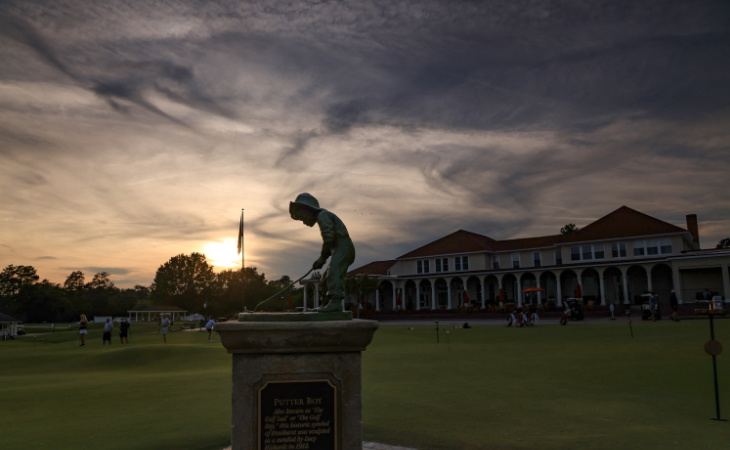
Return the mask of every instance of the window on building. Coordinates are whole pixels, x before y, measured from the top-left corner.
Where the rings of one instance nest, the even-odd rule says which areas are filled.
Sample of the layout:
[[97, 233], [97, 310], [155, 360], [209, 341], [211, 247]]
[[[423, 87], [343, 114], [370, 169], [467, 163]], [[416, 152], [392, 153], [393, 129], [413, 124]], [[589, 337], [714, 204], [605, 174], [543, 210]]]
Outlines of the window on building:
[[659, 243], [660, 247], [660, 253], [663, 254], [671, 254], [672, 252], [672, 242], [671, 238], [662, 238]]
[[582, 260], [589, 260], [593, 259], [592, 250], [592, 245], [588, 244], [589, 245], [583, 245], [582, 248]]
[[562, 252], [560, 248], [557, 248], [555, 251], [555, 264], [557, 265], [561, 265], [562, 263]]
[[519, 253], [515, 253], [513, 254], [512, 255], [512, 267], [515, 268], [520, 268], [520, 257]]
[[580, 261], [581, 257], [580, 246], [571, 246], [571, 261]]
[[626, 246], [625, 242], [615, 242], [613, 243], [612, 244], [612, 257], [615, 258], [622, 258], [627, 256], [626, 250]]
[[454, 258], [455, 268], [456, 271], [464, 271], [469, 270], [469, 263], [468, 256], [458, 256]]
[[593, 248], [594, 259], [604, 259], [605, 257], [604, 248], [603, 244], [595, 244], [594, 243]]
[[658, 255], [659, 253], [659, 247], [658, 240], [656, 239], [648, 239], [650, 240], [646, 240], [646, 243], [647, 255]]
[[429, 260], [417, 260], [417, 272], [418, 274], [429, 273], [430, 271], [430, 267]]
[[645, 242], [644, 240], [637, 240], [633, 241], [633, 255], [636, 256], [642, 256], [646, 255]]
[[493, 269], [496, 269], [494, 270], [500, 269], [500, 265], [499, 258], [497, 255], [494, 255], [493, 258]]
[[449, 270], [448, 259], [449, 258], [436, 258], [435, 261], [435, 272], [446, 272]]
[[533, 252], [533, 265], [536, 267], [541, 267], [541, 252]]

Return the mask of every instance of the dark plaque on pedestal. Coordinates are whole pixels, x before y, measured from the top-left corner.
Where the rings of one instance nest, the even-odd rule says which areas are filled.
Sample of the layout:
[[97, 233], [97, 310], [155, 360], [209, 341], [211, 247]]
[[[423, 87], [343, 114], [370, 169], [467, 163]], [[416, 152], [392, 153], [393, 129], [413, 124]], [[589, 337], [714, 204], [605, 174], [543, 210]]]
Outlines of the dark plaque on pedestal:
[[337, 389], [328, 379], [316, 379], [314, 380], [279, 380], [266, 382], [258, 391], [258, 450], [338, 450], [338, 432]]

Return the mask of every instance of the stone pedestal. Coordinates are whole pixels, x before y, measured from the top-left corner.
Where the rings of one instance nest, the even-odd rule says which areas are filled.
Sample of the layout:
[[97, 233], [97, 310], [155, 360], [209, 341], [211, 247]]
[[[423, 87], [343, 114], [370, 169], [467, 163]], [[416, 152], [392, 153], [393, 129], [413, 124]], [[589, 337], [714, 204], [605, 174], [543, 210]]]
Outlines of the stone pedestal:
[[361, 400], [361, 353], [369, 344], [379, 324], [373, 321], [359, 320], [322, 320], [324, 315], [316, 313], [292, 314], [243, 314], [239, 322], [225, 322], [214, 325], [223, 345], [233, 356], [232, 423], [232, 450], [362, 449]]

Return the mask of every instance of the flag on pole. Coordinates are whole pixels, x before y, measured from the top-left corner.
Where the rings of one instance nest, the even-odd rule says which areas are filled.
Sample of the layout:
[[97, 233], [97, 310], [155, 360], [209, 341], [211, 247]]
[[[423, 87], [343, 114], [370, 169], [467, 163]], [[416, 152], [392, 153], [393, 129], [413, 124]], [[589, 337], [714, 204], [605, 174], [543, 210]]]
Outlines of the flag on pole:
[[238, 242], [238, 247], [237, 245], [238, 250], [238, 254], [241, 254], [243, 246], [243, 239], [244, 227], [243, 216], [243, 212], [242, 210], [239, 227]]

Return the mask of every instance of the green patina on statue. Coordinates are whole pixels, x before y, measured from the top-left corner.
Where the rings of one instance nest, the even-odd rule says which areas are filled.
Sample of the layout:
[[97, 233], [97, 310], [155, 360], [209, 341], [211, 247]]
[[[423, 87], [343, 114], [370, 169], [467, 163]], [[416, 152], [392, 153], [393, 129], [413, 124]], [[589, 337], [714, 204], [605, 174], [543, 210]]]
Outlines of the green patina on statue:
[[321, 290], [324, 294], [327, 301], [322, 307], [314, 309], [319, 312], [342, 312], [342, 301], [345, 295], [345, 279], [348, 267], [355, 261], [355, 249], [344, 224], [335, 214], [320, 207], [316, 198], [306, 192], [298, 195], [294, 202], [290, 202], [289, 211], [292, 219], [301, 221], [309, 227], [313, 227], [315, 223], [319, 225], [323, 241], [320, 257], [313, 263], [313, 269], [318, 270], [324, 266], [329, 257], [330, 263], [322, 277], [320, 283]]

